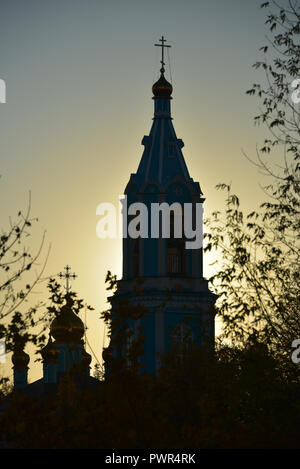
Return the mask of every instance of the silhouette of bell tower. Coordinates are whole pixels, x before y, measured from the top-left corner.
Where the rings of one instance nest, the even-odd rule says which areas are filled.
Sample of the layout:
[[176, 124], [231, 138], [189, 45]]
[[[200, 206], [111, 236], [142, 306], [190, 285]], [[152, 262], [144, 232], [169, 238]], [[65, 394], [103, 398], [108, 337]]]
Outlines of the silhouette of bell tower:
[[[127, 235], [123, 240], [123, 272], [122, 279], [118, 281], [117, 291], [110, 299], [112, 307], [112, 336], [114, 332], [114, 314], [120, 302], [126, 300], [133, 307], [141, 305], [149, 311], [141, 319], [129, 320], [133, 338], [142, 327], [145, 340], [142, 360], [146, 373], [154, 373], [160, 368], [162, 355], [171, 348], [173, 343], [183, 341], [184, 337], [188, 338], [187, 342], [202, 345], [210, 348], [214, 348], [214, 304], [217, 298], [208, 288], [208, 282], [203, 277], [203, 260], [202, 247], [187, 250], [184, 229], [181, 237], [175, 236], [174, 227], [175, 223], [184, 225], [185, 204], [190, 204], [192, 208], [192, 223], [195, 227], [195, 210], [197, 205], [202, 207], [204, 200], [199, 184], [191, 178], [182, 153], [183, 141], [176, 136], [171, 117], [171, 105], [173, 86], [165, 79], [165, 65], [164, 52], [166, 47], [170, 47], [162, 35], [159, 45], [162, 51], [160, 77], [153, 85], [154, 115], [150, 134], [143, 137], [142, 142], [144, 149], [137, 171], [131, 175], [124, 192], [127, 197], [127, 207], [136, 202], [142, 202], [148, 207], [148, 231], [151, 232], [151, 204], [156, 203], [178, 204], [182, 210], [170, 212], [170, 237], [163, 237], [160, 229], [158, 237], [138, 238], [134, 239]], [[115, 356], [122, 354], [122, 350], [111, 350]], [[131, 217], [126, 217], [129, 225]]]

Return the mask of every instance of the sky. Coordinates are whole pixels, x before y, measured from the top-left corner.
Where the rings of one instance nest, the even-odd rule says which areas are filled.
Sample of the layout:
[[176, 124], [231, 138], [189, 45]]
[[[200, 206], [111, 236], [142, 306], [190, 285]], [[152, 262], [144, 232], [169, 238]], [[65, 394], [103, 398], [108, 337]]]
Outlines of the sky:
[[[0, 0], [0, 78], [6, 81], [6, 104], [0, 103], [0, 217], [2, 231], [8, 226], [10, 216], [27, 207], [29, 190], [32, 198], [32, 215], [39, 218], [28, 243], [34, 251], [46, 229], [46, 242], [37, 269], [43, 264], [49, 244], [51, 249], [45, 270], [45, 277], [57, 274], [69, 263], [78, 276], [72, 287], [88, 303], [96, 308], [87, 314], [88, 339], [96, 356], [101, 359], [104, 329], [99, 313], [108, 307], [104, 279], [108, 270], [121, 277], [121, 240], [102, 240], [96, 237], [96, 206], [105, 201], [117, 205], [131, 174], [136, 171], [142, 154], [141, 139], [150, 132], [153, 114], [152, 85], [159, 75], [159, 50], [154, 45], [163, 34], [171, 45], [169, 62], [166, 67], [166, 78], [173, 83], [172, 117], [177, 137], [184, 140], [183, 152], [191, 177], [199, 182], [205, 197], [205, 215], [223, 207], [223, 195], [214, 188], [220, 182], [230, 183], [246, 209], [253, 210], [262, 199], [261, 189], [262, 177], [242, 154], [255, 158], [256, 150], [266, 132], [254, 126], [253, 118], [258, 112], [258, 102], [244, 93], [254, 82], [263, 80], [263, 76], [252, 68], [252, 64], [263, 56], [258, 49], [266, 43], [265, 11], [260, 9], [261, 0], [163, 0], [108, 0], [26, 0]], [[39, 286], [31, 301], [47, 298], [45, 283]], [[29, 375], [31, 381], [41, 376], [41, 365], [32, 365]], [[208, 264], [214, 260], [211, 255], [204, 258], [204, 274], [208, 276], [214, 272]]]

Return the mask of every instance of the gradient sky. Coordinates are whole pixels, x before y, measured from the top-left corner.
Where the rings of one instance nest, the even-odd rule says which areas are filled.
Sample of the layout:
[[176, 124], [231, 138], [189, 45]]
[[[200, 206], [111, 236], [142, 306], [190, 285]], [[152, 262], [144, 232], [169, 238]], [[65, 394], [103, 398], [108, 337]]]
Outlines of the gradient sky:
[[[46, 245], [52, 245], [45, 275], [57, 274], [68, 262], [79, 276], [73, 286], [79, 295], [97, 309], [87, 317], [89, 340], [97, 356], [101, 357], [103, 327], [98, 313], [106, 307], [105, 275], [108, 269], [121, 276], [121, 242], [117, 240], [99, 240], [96, 236], [96, 206], [102, 202], [112, 202], [117, 206], [119, 194], [123, 193], [131, 172], [135, 172], [142, 154], [141, 139], [150, 132], [153, 114], [152, 85], [159, 73], [159, 50], [152, 45], [164, 34], [171, 46], [170, 61], [173, 88], [172, 113], [177, 137], [186, 142], [183, 151], [191, 176], [199, 182], [206, 198], [205, 214], [222, 207], [223, 196], [214, 187], [219, 182], [231, 182], [247, 208], [254, 208], [263, 196], [259, 187], [263, 176], [242, 156], [242, 148], [254, 159], [256, 144], [262, 141], [263, 131], [252, 124], [258, 107], [256, 100], [244, 94], [254, 82], [264, 79], [251, 65], [262, 56], [258, 48], [265, 44], [264, 10], [260, 10], [260, 0], [163, 0], [108, 0], [18, 0], [0, 1], [0, 78], [5, 80], [7, 88], [7, 104], [0, 104], [0, 175], [1, 228], [8, 226], [8, 217], [27, 205], [28, 191], [32, 192], [32, 214], [40, 217], [30, 243], [35, 247], [46, 229]], [[41, 366], [33, 366], [29, 374], [31, 381], [41, 375]], [[33, 299], [46, 298], [45, 288], [41, 285]], [[207, 266], [213, 258], [205, 256], [205, 272], [207, 276], [213, 271]], [[167, 79], [171, 79], [167, 65]]]

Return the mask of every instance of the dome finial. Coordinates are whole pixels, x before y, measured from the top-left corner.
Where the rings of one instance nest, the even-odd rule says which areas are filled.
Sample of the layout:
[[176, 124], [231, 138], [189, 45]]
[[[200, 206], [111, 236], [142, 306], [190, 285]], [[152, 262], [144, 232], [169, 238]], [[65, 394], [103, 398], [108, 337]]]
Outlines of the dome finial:
[[171, 96], [173, 88], [172, 87], [171, 83], [170, 83], [165, 79], [164, 74], [165, 70], [164, 65], [165, 67], [164, 56], [164, 48], [170, 48], [171, 46], [165, 44], [166, 40], [163, 35], [159, 40], [162, 44], [156, 44], [154, 45], [162, 48], [161, 69], [160, 68], [161, 75], [158, 81], [153, 85], [152, 89], [154, 96], [154, 97], [161, 98], [167, 98], [172, 99]]
[[66, 283], [65, 290], [66, 288], [65, 300], [66, 302], [56, 316], [50, 327], [50, 332], [56, 342], [65, 343], [78, 343], [83, 335], [84, 333], [84, 325], [78, 315], [74, 312], [72, 308], [74, 304], [73, 293], [71, 293], [70, 279], [74, 279], [78, 277], [75, 273], [71, 273], [71, 268], [68, 264], [64, 269], [65, 273], [59, 272], [58, 278], [65, 279]]
[[65, 287], [67, 295], [66, 296], [69, 294], [70, 289], [70, 285], [69, 280], [71, 279], [75, 280], [77, 277], [78, 276], [74, 273], [71, 273], [71, 268], [68, 264], [64, 267], [65, 273], [60, 272], [58, 275], [59, 278], [62, 279], [64, 278], [66, 281], [66, 285]]
[[159, 41], [162, 43], [160, 44], [156, 44], [154, 45], [162, 48], [162, 57], [161, 62], [160, 60], [162, 66], [160, 70], [160, 71], [162, 75], [165, 71], [164, 64], [165, 66], [164, 57], [164, 49], [165, 47], [169, 48], [171, 47], [170, 45], [166, 45], [165, 42], [168, 40], [166, 40], [163, 35]]

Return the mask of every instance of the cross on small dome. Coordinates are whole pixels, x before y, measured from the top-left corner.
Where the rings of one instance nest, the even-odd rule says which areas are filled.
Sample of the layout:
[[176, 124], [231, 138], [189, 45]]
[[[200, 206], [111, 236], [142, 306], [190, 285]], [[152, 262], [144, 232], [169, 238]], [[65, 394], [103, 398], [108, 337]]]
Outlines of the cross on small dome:
[[66, 280], [66, 284], [65, 288], [67, 293], [68, 293], [70, 289], [70, 285], [69, 281], [70, 279], [74, 279], [74, 281], [77, 277], [78, 276], [74, 273], [71, 273], [71, 267], [68, 265], [67, 264], [64, 268], [65, 272], [64, 273], [60, 272], [58, 275], [59, 278], [62, 279], [64, 278]]
[[166, 40], [163, 35], [159, 40], [162, 44], [156, 44], [154, 45], [162, 48], [161, 66], [162, 65], [160, 70], [161, 74], [161, 75], [158, 81], [153, 85], [152, 90], [153, 93], [155, 97], [168, 98], [170, 98], [171, 95], [173, 90], [171, 83], [170, 83], [165, 79], [164, 74], [165, 70], [164, 65], [165, 67], [164, 56], [164, 48], [169, 48], [172, 46], [165, 44]]

